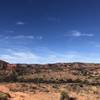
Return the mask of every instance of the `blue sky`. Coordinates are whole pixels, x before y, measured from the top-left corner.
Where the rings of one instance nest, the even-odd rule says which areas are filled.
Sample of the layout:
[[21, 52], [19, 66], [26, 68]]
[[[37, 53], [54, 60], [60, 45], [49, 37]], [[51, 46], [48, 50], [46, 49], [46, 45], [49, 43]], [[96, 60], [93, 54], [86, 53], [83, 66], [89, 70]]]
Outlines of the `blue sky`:
[[100, 52], [99, 54], [100, 48], [100, 1], [98, 0], [0, 0], [0, 59], [8, 61], [11, 63], [46, 63], [67, 62], [100, 62]]

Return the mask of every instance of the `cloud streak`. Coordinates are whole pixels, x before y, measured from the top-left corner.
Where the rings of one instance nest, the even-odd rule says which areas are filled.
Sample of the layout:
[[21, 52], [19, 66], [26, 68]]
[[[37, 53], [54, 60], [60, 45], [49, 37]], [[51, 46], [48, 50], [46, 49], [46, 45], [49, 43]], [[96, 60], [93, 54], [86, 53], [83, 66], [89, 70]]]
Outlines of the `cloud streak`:
[[15, 24], [18, 25], [24, 25], [25, 23], [21, 21], [19, 21]]
[[66, 55], [53, 52], [49, 51], [47, 55], [46, 53], [46, 56], [42, 56], [38, 54], [28, 50], [27, 51], [23, 50], [25, 51], [20, 50], [16, 50], [10, 49], [8, 50], [7, 48], [7, 53], [3, 54], [0, 55], [0, 59], [7, 61], [11, 63], [40, 63], [38, 64], [42, 63], [40, 64], [51, 63], [61, 62], [65, 62], [69, 61], [75, 57], [75, 54], [70, 54], [72, 53], [66, 54]]
[[83, 33], [79, 31], [71, 31], [70, 34], [70, 36], [75, 37], [93, 37], [94, 35], [95, 34], [89, 33]]
[[14, 63], [32, 63], [36, 62], [37, 63], [40, 58], [36, 55], [33, 53], [29, 51], [25, 52], [19, 52], [11, 50], [9, 53], [10, 54], [5, 54], [0, 56], [0, 58], [9, 62]]
[[18, 35], [14, 36], [0, 36], [1, 39], [5, 39], [9, 40], [14, 39], [33, 39], [42, 40], [44, 38], [42, 36], [38, 36], [28, 35]]
[[61, 62], [59, 63], [74, 62], [98, 62], [100, 61], [100, 57], [99, 59], [98, 55], [94, 54], [86, 54], [88, 53], [83, 54], [75, 51], [71, 51], [67, 52], [64, 54], [59, 53], [51, 51], [47, 54], [43, 56], [39, 55], [41, 54], [28, 50], [27, 51], [23, 50], [25, 51], [18, 50], [14, 50], [10, 49], [6, 51], [8, 52], [4, 54], [2, 54], [0, 55], [0, 59], [7, 61], [11, 63], [22, 63], [33, 64], [37, 64], [35, 63], [40, 64], [53, 63], [57, 63]]

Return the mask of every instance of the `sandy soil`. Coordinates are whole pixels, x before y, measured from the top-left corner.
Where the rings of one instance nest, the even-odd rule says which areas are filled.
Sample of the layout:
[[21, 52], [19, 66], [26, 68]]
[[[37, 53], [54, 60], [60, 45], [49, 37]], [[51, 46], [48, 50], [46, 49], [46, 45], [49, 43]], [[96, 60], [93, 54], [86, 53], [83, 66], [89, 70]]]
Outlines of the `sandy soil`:
[[[0, 84], [0, 91], [7, 93], [9, 93], [11, 96], [10, 100], [60, 100], [60, 93], [58, 92], [59, 93], [51, 92], [38, 92], [34, 93], [28, 92], [22, 93], [24, 92], [13, 92], [9, 90], [9, 88], [17, 86], [13, 83], [11, 84], [5, 84], [7, 85], [3, 84]], [[100, 100], [100, 98], [97, 98], [95, 94], [94, 95], [88, 94], [83, 94], [85, 93], [81, 94], [78, 94], [74, 92], [70, 92], [69, 96], [70, 95], [72, 97], [78, 98], [75, 100]]]

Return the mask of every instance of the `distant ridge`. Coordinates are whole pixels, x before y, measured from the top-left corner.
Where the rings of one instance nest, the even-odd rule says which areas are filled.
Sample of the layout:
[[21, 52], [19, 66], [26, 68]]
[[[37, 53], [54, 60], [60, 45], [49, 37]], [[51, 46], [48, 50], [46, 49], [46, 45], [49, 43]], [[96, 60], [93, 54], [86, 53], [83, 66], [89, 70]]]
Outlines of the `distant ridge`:
[[0, 60], [0, 64], [9, 64], [9, 63], [3, 60]]
[[[94, 64], [99, 65], [100, 65], [100, 63], [94, 63], [82, 62], [54, 62], [56, 63], [51, 63], [39, 64], [38, 63], [34, 64], [30, 63], [32, 64], [20, 63], [12, 63], [16, 65], [18, 64], [23, 65], [59, 65], [63, 64], [66, 65], [64, 64], [70, 65], [68, 64], [77, 65], [89, 65], [87, 64], [92, 65], [90, 64], [96, 65]], [[0, 64], [13, 64], [8, 62], [6, 62], [8, 61], [0, 60]]]

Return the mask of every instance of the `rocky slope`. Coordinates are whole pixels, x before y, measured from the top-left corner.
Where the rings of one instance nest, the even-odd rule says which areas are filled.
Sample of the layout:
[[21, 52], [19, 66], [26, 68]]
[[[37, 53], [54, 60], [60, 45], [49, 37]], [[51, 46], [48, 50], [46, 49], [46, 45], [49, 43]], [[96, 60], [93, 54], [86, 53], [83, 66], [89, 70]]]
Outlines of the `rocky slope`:
[[10, 64], [6, 62], [2, 61], [0, 61], [0, 91], [7, 93], [9, 93], [11, 96], [10, 100], [52, 100], [60, 100], [60, 95], [62, 91], [67, 91], [70, 97], [74, 97], [77, 98], [73, 100], [100, 100], [100, 64], [84, 63], [65, 63], [47, 64], [42, 65], [40, 64]]

